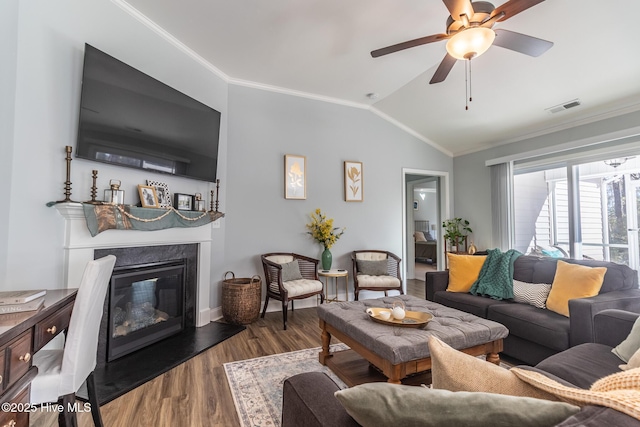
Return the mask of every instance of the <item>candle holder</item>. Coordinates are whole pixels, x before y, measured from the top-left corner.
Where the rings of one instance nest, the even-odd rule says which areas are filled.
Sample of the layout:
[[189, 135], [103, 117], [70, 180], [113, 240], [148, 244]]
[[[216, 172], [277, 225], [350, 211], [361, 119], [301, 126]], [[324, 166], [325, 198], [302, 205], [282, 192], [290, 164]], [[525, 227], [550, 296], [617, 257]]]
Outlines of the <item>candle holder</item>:
[[92, 170], [92, 179], [91, 196], [91, 200], [83, 203], [98, 205], [98, 204], [102, 204], [102, 202], [96, 200], [97, 192], [97, 188], [96, 184], [98, 172], [97, 170]]
[[66, 173], [65, 190], [64, 195], [65, 193], [65, 199], [54, 202], [53, 204], [75, 202], [70, 198], [71, 194], [71, 190], [70, 171], [70, 165], [72, 160], [71, 156], [72, 148], [71, 146], [65, 146], [66, 156]]

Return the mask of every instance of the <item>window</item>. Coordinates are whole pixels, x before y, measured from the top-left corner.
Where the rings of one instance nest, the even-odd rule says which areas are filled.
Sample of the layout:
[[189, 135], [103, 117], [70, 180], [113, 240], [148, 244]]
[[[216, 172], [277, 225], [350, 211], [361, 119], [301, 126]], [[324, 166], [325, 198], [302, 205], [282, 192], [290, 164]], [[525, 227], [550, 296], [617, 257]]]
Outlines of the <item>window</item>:
[[546, 167], [528, 168], [524, 165], [514, 165], [513, 188], [513, 210], [514, 214], [513, 247], [521, 252], [556, 257], [567, 257], [611, 261], [628, 265], [636, 270], [640, 265], [639, 257], [640, 245], [638, 236], [640, 209], [640, 159], [630, 156], [617, 159], [602, 159], [576, 164], [567, 163]]

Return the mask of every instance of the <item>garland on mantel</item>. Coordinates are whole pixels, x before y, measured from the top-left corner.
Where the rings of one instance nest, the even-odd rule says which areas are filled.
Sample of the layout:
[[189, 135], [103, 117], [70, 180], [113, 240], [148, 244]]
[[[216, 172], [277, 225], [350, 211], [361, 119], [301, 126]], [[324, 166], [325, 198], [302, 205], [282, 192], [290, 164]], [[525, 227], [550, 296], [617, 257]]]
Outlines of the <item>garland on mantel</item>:
[[211, 211], [207, 212], [193, 211], [180, 211], [172, 207], [166, 209], [146, 208], [118, 205], [102, 205], [82, 204], [89, 231], [93, 237], [103, 231], [111, 229], [128, 230], [143, 230], [148, 231], [179, 227], [197, 227], [207, 224], [225, 216], [222, 212]]

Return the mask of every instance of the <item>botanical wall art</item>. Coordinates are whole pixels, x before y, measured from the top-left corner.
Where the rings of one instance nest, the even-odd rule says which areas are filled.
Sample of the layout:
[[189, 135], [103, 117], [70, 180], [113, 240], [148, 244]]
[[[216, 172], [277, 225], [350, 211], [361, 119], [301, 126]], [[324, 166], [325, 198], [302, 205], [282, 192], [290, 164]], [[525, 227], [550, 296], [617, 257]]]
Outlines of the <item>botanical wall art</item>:
[[299, 199], [303, 200], [306, 199], [306, 157], [297, 155], [285, 155], [285, 172], [284, 176], [285, 188], [285, 199]]
[[361, 162], [345, 161], [344, 164], [344, 174], [345, 196], [345, 201], [351, 202], [352, 201], [359, 202], [363, 201], [363, 167]]

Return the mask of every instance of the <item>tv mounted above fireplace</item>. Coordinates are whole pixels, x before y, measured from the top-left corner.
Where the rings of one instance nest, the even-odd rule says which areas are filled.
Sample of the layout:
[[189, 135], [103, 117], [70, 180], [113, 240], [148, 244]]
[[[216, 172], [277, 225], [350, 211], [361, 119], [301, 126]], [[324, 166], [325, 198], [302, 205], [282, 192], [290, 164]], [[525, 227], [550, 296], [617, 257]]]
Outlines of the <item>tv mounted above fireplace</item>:
[[221, 113], [87, 44], [85, 49], [80, 111], [76, 152], [76, 157], [95, 161], [191, 178], [204, 181], [215, 182], [217, 165]]

